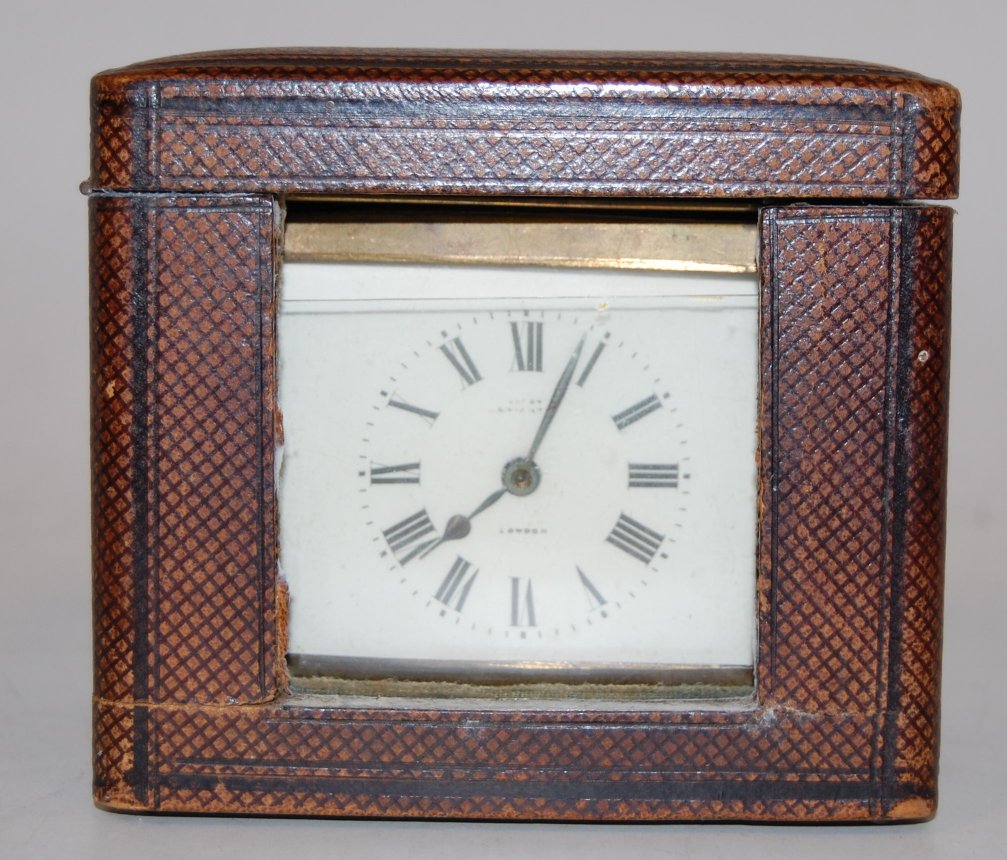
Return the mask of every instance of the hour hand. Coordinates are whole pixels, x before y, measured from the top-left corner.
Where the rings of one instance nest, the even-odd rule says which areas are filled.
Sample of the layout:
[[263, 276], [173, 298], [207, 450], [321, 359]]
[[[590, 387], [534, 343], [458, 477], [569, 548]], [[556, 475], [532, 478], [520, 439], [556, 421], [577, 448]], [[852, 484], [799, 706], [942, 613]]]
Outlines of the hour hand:
[[471, 532], [471, 520], [476, 516], [497, 502], [508, 490], [504, 487], [492, 493], [477, 507], [469, 515], [457, 514], [448, 519], [443, 534], [439, 539], [431, 544], [420, 554], [420, 558], [424, 558], [440, 545], [445, 542], [465, 538]]

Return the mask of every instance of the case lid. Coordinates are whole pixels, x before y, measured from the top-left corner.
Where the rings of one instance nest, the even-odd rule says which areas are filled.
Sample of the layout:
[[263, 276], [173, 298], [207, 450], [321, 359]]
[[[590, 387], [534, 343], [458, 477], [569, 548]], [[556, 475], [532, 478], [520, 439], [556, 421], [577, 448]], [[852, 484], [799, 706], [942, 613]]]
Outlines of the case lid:
[[148, 62], [100, 74], [92, 81], [92, 190], [289, 192], [322, 193], [587, 196], [717, 198], [947, 199], [957, 196], [960, 99], [952, 86], [897, 69], [835, 60], [749, 55], [400, 52], [295, 49], [189, 55]]

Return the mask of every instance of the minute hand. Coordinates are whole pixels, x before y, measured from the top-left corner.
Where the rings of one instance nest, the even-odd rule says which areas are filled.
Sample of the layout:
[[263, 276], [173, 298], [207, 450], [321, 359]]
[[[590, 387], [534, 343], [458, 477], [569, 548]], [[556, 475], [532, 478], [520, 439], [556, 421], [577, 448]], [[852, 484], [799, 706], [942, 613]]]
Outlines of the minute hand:
[[545, 436], [566, 393], [571, 381], [587, 335], [583, 335], [577, 345], [557, 383], [542, 418], [528, 453], [525, 459], [529, 462], [533, 462], [538, 449]]

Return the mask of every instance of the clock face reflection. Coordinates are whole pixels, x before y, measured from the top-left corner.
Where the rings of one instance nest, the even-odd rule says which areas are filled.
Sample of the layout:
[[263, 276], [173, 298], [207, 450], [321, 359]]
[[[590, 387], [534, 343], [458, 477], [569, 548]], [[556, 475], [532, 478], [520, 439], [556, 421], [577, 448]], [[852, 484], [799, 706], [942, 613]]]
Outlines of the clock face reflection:
[[291, 592], [290, 651], [297, 654], [421, 663], [463, 664], [503, 663], [515, 666], [751, 666], [754, 616], [755, 297], [753, 279], [509, 268], [298, 264], [286, 267], [280, 323], [280, 399], [286, 433], [280, 484], [281, 564]]

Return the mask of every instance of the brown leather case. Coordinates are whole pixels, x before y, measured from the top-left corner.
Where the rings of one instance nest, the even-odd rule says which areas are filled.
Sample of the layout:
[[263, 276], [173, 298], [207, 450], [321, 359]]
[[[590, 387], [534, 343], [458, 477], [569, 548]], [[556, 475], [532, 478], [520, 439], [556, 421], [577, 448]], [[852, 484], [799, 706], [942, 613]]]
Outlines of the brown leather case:
[[[90, 179], [94, 619], [95, 802], [119, 810], [516, 819], [830, 821], [921, 820], [933, 814], [936, 800], [947, 402], [951, 211], [905, 201], [954, 197], [958, 187], [958, 98], [954, 88], [909, 73], [848, 63], [763, 57], [457, 54], [296, 51], [181, 57], [104, 73], [93, 82], [93, 173]], [[744, 709], [483, 708], [356, 706], [334, 701], [311, 707], [286, 695], [282, 593], [276, 570], [274, 301], [285, 193], [341, 195], [430, 195], [738, 199], [759, 202], [762, 292], [759, 625], [756, 707]]]

